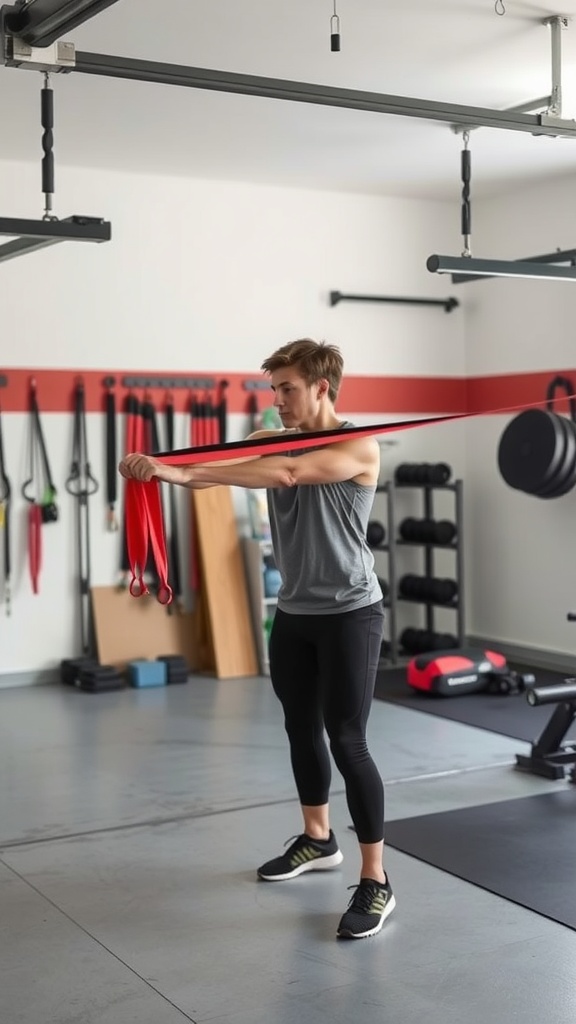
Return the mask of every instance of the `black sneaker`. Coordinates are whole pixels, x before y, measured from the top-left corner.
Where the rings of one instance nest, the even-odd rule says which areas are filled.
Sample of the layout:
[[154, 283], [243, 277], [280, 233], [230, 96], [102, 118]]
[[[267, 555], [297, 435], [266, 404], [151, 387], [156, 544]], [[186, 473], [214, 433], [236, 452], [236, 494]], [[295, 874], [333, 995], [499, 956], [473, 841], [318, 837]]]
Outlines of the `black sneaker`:
[[279, 881], [293, 878], [305, 872], [331, 869], [339, 865], [343, 860], [343, 856], [338, 846], [334, 833], [330, 831], [329, 840], [316, 840], [304, 834], [297, 836], [285, 854], [267, 862], [258, 869], [257, 873], [260, 878], [267, 881]]
[[356, 888], [347, 910], [341, 919], [337, 932], [337, 937], [355, 939], [370, 937], [378, 933], [386, 919], [393, 910], [396, 904], [389, 882], [381, 883], [364, 877]]

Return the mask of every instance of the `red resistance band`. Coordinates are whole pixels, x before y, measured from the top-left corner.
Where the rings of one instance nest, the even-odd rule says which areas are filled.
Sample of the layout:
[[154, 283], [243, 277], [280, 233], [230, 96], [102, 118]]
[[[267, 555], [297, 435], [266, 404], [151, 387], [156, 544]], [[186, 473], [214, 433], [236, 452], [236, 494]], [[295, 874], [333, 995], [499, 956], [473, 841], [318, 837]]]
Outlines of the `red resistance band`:
[[[143, 578], [150, 546], [155, 562], [160, 586], [156, 597], [161, 604], [169, 604], [172, 600], [172, 590], [168, 581], [168, 562], [159, 481], [154, 479], [148, 482], [127, 479], [125, 493], [125, 514], [126, 546], [132, 579], [129, 588], [131, 596], [139, 597], [149, 593]], [[293, 434], [287, 434], [228, 443], [224, 445], [211, 444], [155, 454], [154, 458], [166, 465], [193, 464], [222, 461], [254, 454], [260, 456], [307, 448], [318, 447], [318, 441], [323, 446], [356, 437], [369, 437], [377, 434], [461, 418], [471, 414], [464, 413], [454, 415], [351, 428]]]
[[[323, 446], [352, 438], [370, 437], [374, 435], [477, 416], [479, 413], [459, 413], [450, 415], [332, 430], [279, 435], [224, 444], [213, 444], [157, 454], [155, 458], [166, 465], [193, 464], [222, 461], [254, 454], [260, 456], [302, 449]], [[148, 592], [142, 578], [150, 544], [155, 559], [160, 585], [158, 600], [165, 605], [172, 601], [172, 592], [168, 582], [166, 546], [159, 481], [143, 482], [129, 479], [126, 488], [126, 511], [125, 516], [127, 547], [132, 575], [130, 594], [140, 596]], [[488, 410], [483, 413], [502, 414], [543, 406], [540, 401], [526, 405]], [[549, 409], [556, 399], [552, 397], [547, 404]]]

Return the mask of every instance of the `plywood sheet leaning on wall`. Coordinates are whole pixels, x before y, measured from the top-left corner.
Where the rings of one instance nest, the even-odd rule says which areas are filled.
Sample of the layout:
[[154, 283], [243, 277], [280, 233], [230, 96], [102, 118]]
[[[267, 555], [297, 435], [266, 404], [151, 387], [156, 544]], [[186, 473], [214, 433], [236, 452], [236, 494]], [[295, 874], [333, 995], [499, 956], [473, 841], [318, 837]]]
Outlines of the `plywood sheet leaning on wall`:
[[259, 671], [252, 626], [244, 564], [230, 487], [217, 486], [193, 491], [192, 496], [201, 566], [201, 586], [214, 660], [214, 670], [218, 679], [258, 675]]
[[98, 657], [100, 664], [111, 664], [123, 670], [129, 661], [143, 659], [154, 659], [163, 655], [182, 655], [192, 671], [196, 666], [195, 643], [195, 622], [193, 614], [179, 611], [175, 606], [171, 614], [152, 595], [139, 598], [132, 597], [127, 590], [111, 586], [91, 587], [91, 596]]

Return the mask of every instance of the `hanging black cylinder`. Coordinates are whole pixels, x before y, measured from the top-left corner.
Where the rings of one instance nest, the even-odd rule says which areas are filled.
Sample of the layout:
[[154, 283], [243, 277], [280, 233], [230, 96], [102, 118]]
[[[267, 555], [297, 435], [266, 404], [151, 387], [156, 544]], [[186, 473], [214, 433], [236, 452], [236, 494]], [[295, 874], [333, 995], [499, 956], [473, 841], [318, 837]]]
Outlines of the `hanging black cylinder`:
[[331, 52], [340, 52], [340, 21], [338, 16], [335, 12], [330, 21], [330, 26], [331, 34], [330, 38], [331, 44]]
[[53, 135], [54, 119], [54, 107], [53, 90], [48, 87], [44, 87], [41, 92], [41, 123], [44, 130], [42, 137], [42, 147], [44, 151], [44, 156], [42, 160], [42, 190], [45, 195], [52, 195], [54, 191], [54, 160], [53, 149], [54, 139]]

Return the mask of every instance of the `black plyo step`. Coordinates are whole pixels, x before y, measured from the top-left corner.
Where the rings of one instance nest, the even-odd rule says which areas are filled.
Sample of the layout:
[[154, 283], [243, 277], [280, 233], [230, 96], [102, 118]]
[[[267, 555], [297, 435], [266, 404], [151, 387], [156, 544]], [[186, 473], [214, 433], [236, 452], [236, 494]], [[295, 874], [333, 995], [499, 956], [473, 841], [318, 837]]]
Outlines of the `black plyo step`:
[[163, 662], [166, 666], [166, 685], [177, 684], [187, 683], [189, 675], [189, 668], [184, 658], [179, 655], [168, 655], [164, 656], [160, 656], [155, 660]]
[[85, 692], [105, 692], [122, 689], [126, 689], [127, 683], [125, 677], [114, 666], [106, 665], [93, 664], [85, 667], [80, 670], [78, 681], [76, 685]]
[[79, 680], [80, 672], [84, 669], [97, 667], [98, 663], [95, 659], [85, 656], [75, 658], [61, 660], [60, 671], [61, 682], [66, 685], [76, 686]]

